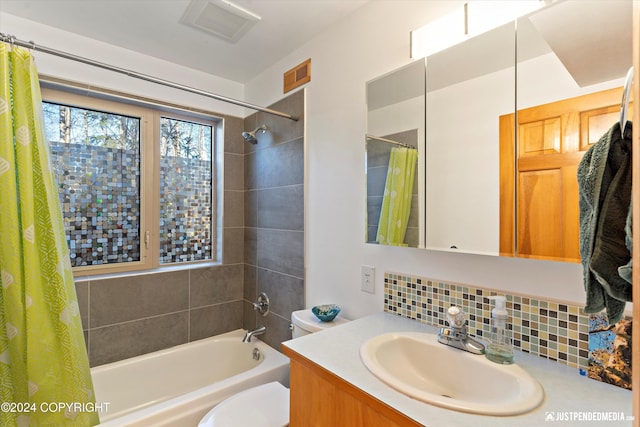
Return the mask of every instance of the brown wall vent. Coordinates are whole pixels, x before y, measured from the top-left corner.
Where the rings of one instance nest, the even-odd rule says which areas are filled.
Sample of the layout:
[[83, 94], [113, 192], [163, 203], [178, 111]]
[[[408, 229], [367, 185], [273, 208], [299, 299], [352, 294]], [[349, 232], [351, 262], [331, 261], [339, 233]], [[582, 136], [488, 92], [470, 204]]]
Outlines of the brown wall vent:
[[284, 73], [284, 94], [310, 81], [311, 79], [311, 59], [307, 59], [307, 60], [289, 70]]

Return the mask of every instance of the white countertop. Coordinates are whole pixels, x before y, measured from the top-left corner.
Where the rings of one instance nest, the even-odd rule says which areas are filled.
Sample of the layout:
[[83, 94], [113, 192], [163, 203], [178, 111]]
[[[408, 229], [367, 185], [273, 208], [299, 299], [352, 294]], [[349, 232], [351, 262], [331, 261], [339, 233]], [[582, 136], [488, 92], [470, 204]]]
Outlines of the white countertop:
[[[359, 351], [362, 344], [370, 338], [383, 333], [403, 331], [437, 333], [438, 329], [406, 318], [387, 313], [379, 313], [282, 343], [287, 347], [425, 426], [432, 427], [464, 426], [475, 427], [515, 426], [522, 427], [561, 426], [632, 426], [632, 395], [630, 391], [581, 376], [578, 369], [521, 352], [516, 351], [516, 363], [527, 371], [542, 384], [545, 392], [545, 399], [541, 406], [529, 413], [517, 416], [501, 417], [469, 414], [441, 408], [412, 399], [386, 385], [369, 372], [360, 359]], [[613, 422], [601, 417], [613, 417]], [[597, 417], [586, 422], [585, 418]]]

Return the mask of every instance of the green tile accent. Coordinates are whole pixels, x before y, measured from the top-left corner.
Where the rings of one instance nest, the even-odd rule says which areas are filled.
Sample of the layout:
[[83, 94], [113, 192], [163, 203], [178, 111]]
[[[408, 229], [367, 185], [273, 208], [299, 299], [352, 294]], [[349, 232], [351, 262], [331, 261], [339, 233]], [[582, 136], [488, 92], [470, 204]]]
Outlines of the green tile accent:
[[[583, 340], [588, 337], [588, 316], [582, 310], [582, 306], [568, 305], [563, 302], [538, 299], [527, 296], [484, 288], [444, 282], [397, 273], [385, 272], [384, 280], [385, 311], [435, 326], [443, 326], [445, 322], [445, 311], [451, 304], [462, 307], [468, 318], [468, 328], [471, 335], [477, 336], [476, 330], [482, 332], [480, 339], [485, 339], [490, 331], [491, 305], [485, 299], [490, 296], [506, 295], [508, 308], [512, 317], [510, 321], [514, 332], [520, 334], [517, 347], [532, 354], [574, 367], [586, 368], [588, 364], [587, 358], [580, 355], [580, 348], [587, 348], [588, 342]], [[567, 344], [567, 358], [559, 358], [558, 343], [551, 340], [551, 335], [568, 338], [576, 341], [574, 346]], [[570, 322], [569, 313], [575, 313], [577, 322]], [[514, 309], [514, 304], [519, 304], [519, 310]], [[575, 339], [571, 336], [570, 331], [575, 335]], [[528, 322], [527, 327], [523, 322]]]

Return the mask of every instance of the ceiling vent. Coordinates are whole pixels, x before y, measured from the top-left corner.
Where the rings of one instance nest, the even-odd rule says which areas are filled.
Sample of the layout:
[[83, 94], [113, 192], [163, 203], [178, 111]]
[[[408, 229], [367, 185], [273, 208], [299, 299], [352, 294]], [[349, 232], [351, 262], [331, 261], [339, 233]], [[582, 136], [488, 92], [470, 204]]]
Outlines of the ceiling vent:
[[261, 17], [233, 3], [226, 0], [193, 0], [185, 12], [181, 20], [182, 23], [216, 36], [233, 43], [237, 41], [257, 22], [261, 20]]

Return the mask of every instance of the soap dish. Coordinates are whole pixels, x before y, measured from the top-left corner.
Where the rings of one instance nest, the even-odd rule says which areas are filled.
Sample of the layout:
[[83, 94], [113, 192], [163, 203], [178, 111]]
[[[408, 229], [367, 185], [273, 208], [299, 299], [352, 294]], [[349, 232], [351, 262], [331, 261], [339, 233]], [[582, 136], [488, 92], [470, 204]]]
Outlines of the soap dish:
[[314, 306], [311, 310], [314, 315], [320, 320], [324, 322], [328, 322], [334, 320], [340, 311], [341, 310], [339, 306], [334, 304], [326, 304], [322, 305]]

